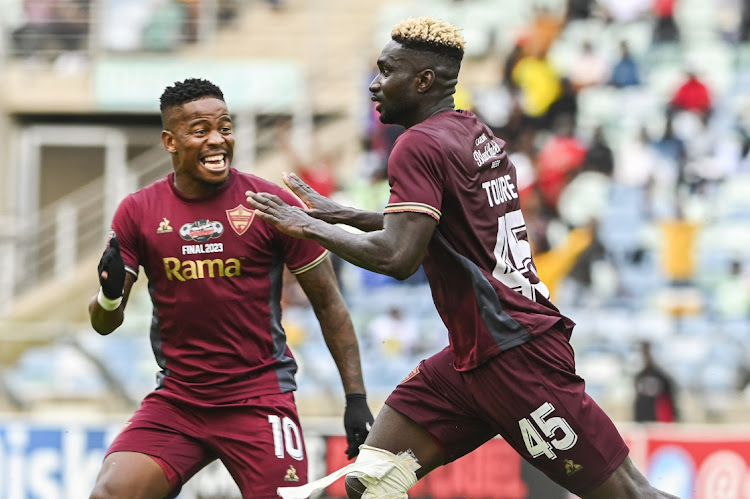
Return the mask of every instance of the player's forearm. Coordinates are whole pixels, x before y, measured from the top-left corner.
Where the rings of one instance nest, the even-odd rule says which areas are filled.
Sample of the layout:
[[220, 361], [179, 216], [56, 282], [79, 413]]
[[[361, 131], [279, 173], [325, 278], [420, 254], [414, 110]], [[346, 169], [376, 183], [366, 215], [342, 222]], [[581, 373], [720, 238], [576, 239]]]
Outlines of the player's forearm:
[[390, 276], [399, 279], [406, 279], [418, 270], [421, 261], [410, 258], [404, 246], [395, 244], [385, 239], [383, 230], [373, 231], [366, 234], [353, 234], [330, 224], [319, 222], [305, 227], [305, 236], [316, 241], [323, 246], [340, 257], [355, 265], [370, 271]]
[[359, 393], [366, 393], [364, 384], [358, 343], [351, 320], [342, 299], [341, 304], [335, 304], [326, 310], [317, 311], [318, 317], [326, 344], [339, 371], [343, 387], [346, 394]]
[[107, 311], [100, 306], [95, 295], [91, 300], [89, 304], [90, 323], [95, 330], [101, 335], [108, 335], [120, 326], [124, 319], [124, 303], [118, 308], [112, 311]]

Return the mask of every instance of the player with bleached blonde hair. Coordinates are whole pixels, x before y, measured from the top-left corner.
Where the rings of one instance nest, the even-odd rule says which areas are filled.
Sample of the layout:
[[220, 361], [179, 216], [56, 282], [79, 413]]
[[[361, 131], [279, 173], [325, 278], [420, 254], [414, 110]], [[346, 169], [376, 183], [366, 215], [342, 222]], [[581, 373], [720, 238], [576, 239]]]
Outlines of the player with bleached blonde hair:
[[[508, 156], [505, 142], [469, 111], [455, 109], [453, 98], [464, 50], [464, 40], [457, 27], [429, 18], [417, 18], [398, 23], [377, 62], [379, 73], [369, 86], [382, 122], [407, 127], [394, 146], [387, 165], [391, 196], [383, 214], [347, 208], [319, 195], [295, 175], [284, 175], [285, 184], [307, 204], [309, 211], [288, 205], [276, 196], [249, 192], [248, 200], [260, 217], [291, 236], [315, 240], [342, 258], [369, 270], [404, 279], [423, 265], [430, 284], [435, 305], [449, 332], [450, 346], [420, 363], [392, 392], [378, 416], [356, 462], [308, 487], [278, 489], [284, 499], [303, 498], [346, 473], [348, 498], [406, 498], [408, 489], [432, 470], [460, 458], [499, 434], [524, 458], [564, 488], [586, 499], [664, 498], [673, 497], [654, 489], [628, 458], [628, 448], [610, 419], [585, 391], [584, 380], [576, 374], [573, 352], [569, 340], [575, 324], [551, 303], [548, 290], [537, 274], [520, 205], [515, 168]], [[335, 226], [342, 222], [366, 232], [353, 233]]]

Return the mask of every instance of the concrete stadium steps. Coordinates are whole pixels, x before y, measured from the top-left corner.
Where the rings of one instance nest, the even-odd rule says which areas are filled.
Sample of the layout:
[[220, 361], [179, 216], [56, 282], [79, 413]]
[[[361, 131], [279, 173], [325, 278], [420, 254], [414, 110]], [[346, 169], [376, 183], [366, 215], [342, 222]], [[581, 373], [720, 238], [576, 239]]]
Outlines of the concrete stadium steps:
[[361, 96], [361, 86], [363, 62], [372, 59], [373, 51], [371, 46], [375, 18], [381, 4], [340, 0], [320, 0], [316, 1], [288, 0], [285, 9], [273, 10], [263, 2], [256, 2], [246, 7], [232, 25], [222, 30], [211, 43], [204, 46], [189, 47], [182, 52], [186, 57], [203, 57], [207, 56], [227, 58], [285, 59], [299, 62], [308, 76], [307, 84], [312, 107], [316, 112], [345, 111]]

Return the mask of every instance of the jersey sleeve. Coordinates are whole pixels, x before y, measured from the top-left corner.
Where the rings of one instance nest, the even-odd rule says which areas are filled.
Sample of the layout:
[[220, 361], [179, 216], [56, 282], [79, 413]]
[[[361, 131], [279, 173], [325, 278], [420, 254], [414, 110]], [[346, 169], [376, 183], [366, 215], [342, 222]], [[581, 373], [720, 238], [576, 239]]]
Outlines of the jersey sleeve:
[[391, 193], [389, 201], [385, 208], [384, 213], [412, 212], [423, 213], [440, 221], [444, 182], [444, 153], [438, 144], [432, 139], [421, 133], [416, 132], [408, 135], [404, 134], [394, 147], [388, 162], [388, 177], [391, 188]]
[[128, 195], [119, 205], [114, 215], [111, 229], [117, 237], [120, 244], [121, 252], [126, 271], [130, 272], [137, 280], [139, 269], [138, 249], [139, 245], [138, 228], [135, 221], [141, 219], [136, 212], [136, 207], [133, 195]]
[[[284, 257], [285, 263], [292, 274], [297, 275], [313, 268], [318, 265], [326, 259], [328, 255], [328, 251], [316, 242], [311, 240], [295, 238], [279, 232], [278, 235]], [[298, 198], [288, 191], [280, 189], [276, 194], [287, 204], [304, 208], [303, 204]]]

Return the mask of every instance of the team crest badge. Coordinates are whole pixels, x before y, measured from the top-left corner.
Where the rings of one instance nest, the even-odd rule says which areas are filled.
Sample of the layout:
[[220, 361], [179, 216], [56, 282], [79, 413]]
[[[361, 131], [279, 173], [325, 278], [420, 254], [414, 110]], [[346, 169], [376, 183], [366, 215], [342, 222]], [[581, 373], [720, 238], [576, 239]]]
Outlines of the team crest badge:
[[235, 232], [239, 235], [244, 234], [250, 225], [251, 225], [255, 215], [254, 211], [247, 208], [240, 204], [236, 207], [226, 211], [227, 217], [230, 225]]
[[417, 365], [401, 382], [401, 384], [405, 383], [410, 380], [418, 374], [420, 373], [419, 365], [418, 367]]
[[295, 467], [290, 465], [289, 469], [286, 472], [284, 477], [284, 481], [298, 482], [299, 480]]
[[583, 466], [575, 463], [571, 460], [566, 459], [564, 462], [566, 475], [570, 476], [576, 473], [581, 470]]

